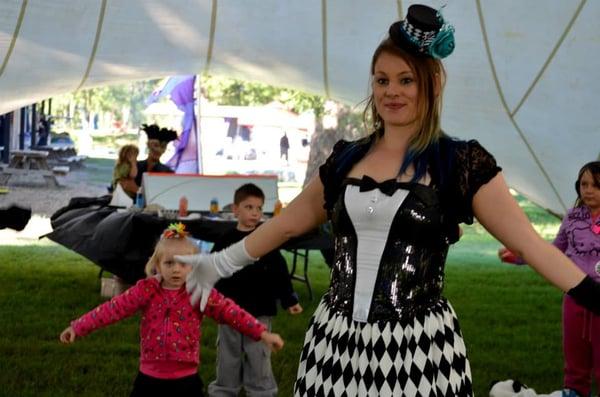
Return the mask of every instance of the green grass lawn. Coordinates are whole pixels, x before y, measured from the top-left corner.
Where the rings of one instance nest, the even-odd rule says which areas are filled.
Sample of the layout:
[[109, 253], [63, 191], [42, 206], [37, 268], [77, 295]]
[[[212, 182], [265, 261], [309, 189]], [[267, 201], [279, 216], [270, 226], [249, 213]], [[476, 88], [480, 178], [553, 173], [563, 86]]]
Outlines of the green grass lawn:
[[92, 137], [94, 144], [100, 146], [119, 148], [127, 144], [133, 144], [137, 145], [138, 141], [139, 135], [138, 133], [121, 133], [117, 134], [94, 134]]
[[85, 169], [84, 171], [86, 175], [88, 183], [93, 184], [105, 186], [110, 184], [112, 180], [113, 171], [115, 164], [115, 160], [111, 159], [100, 158], [96, 158], [90, 157], [85, 160]]
[[[99, 293], [98, 268], [84, 258], [48, 241], [43, 241], [35, 246], [0, 246], [0, 319], [0, 396], [127, 396], [138, 367], [138, 318], [134, 317], [94, 333], [72, 345], [60, 345], [58, 336], [71, 320], [102, 302]], [[476, 395], [486, 396], [490, 382], [495, 379], [518, 378], [540, 392], [549, 392], [560, 388], [562, 379], [561, 324], [561, 293], [549, 285], [529, 268], [501, 264], [495, 256], [499, 244], [477, 226], [464, 227], [464, 237], [451, 251], [448, 262], [445, 294], [454, 306], [461, 322], [470, 358]], [[286, 342], [284, 349], [273, 356], [273, 368], [279, 383], [281, 396], [291, 396], [299, 355], [308, 321], [319, 300], [310, 301], [304, 284], [295, 283], [306, 312], [296, 317], [281, 311], [274, 321], [274, 330], [282, 335]], [[214, 377], [216, 326], [210, 318], [203, 325], [201, 377], [206, 385]], [[318, 297], [324, 292], [328, 283], [328, 269], [318, 254], [312, 253], [310, 263], [310, 278]], [[557, 219], [542, 215], [537, 221], [538, 229], [556, 230]]]

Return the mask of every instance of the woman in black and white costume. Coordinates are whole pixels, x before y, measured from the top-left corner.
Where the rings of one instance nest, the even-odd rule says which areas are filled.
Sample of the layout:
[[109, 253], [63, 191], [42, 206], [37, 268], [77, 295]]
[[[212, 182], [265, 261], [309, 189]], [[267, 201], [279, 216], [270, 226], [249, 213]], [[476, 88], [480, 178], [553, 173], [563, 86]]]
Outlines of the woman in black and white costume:
[[538, 236], [510, 194], [494, 158], [476, 141], [459, 141], [446, 136], [440, 129], [441, 100], [445, 75], [440, 59], [450, 54], [454, 47], [453, 30], [435, 9], [413, 4], [406, 19], [390, 26], [390, 35], [375, 51], [372, 62], [372, 92], [367, 108], [374, 132], [360, 141], [339, 141], [318, 174], [279, 216], [266, 222], [241, 242], [215, 254], [177, 258], [195, 265], [187, 283], [193, 302], [200, 299], [202, 307], [215, 280], [228, 275], [283, 244], [289, 238], [303, 234], [329, 219], [332, 223], [335, 251], [330, 286], [310, 321], [301, 355], [295, 389], [295, 396], [472, 396], [471, 372], [459, 323], [451, 306], [442, 295], [447, 247], [458, 239], [459, 222], [471, 223], [475, 215], [483, 226], [502, 242], [520, 255], [547, 279], [594, 310], [598, 310], [598, 285], [592, 282], [557, 250]]

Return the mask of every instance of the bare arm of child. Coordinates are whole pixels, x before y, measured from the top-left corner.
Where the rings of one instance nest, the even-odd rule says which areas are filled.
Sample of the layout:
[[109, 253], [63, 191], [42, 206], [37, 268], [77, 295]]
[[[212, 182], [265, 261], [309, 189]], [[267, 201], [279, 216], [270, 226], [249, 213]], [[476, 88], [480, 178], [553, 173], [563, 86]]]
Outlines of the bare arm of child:
[[137, 176], [138, 172], [137, 166], [137, 162], [135, 158], [131, 159], [130, 160], [130, 168], [129, 177], [133, 179]]
[[301, 305], [298, 303], [288, 308], [287, 307], [288, 312], [293, 315], [294, 315], [302, 313], [303, 309]]
[[268, 331], [263, 331], [261, 334], [261, 341], [270, 348], [271, 351], [276, 352], [283, 348], [284, 342], [280, 335], [275, 333], [272, 333]]
[[139, 186], [135, 183], [135, 179], [133, 178], [121, 178], [118, 183], [119, 183], [125, 192], [129, 194], [129, 196], [133, 198], [139, 190]]

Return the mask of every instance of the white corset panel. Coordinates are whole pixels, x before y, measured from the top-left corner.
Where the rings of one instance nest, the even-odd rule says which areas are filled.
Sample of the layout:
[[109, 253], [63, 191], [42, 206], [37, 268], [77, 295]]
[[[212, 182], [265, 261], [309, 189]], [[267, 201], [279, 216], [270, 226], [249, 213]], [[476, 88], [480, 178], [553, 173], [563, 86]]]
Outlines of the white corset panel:
[[357, 236], [356, 271], [356, 281], [354, 293], [353, 314], [353, 319], [360, 322], [366, 322], [368, 318], [374, 287], [382, 254], [388, 237], [391, 224], [397, 211], [408, 194], [408, 190], [398, 189], [391, 197], [376, 189], [364, 192], [359, 192], [359, 186], [347, 185], [344, 197], [346, 209], [354, 227]]

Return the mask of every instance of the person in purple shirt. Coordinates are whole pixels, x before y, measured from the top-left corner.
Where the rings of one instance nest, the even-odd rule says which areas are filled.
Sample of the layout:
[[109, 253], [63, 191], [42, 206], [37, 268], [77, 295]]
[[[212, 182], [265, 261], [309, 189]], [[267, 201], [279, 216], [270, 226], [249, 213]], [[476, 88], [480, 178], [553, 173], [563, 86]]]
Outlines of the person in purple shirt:
[[[578, 196], [575, 205], [564, 218], [553, 244], [559, 249], [593, 280], [600, 283], [600, 161], [594, 161], [584, 165], [579, 172], [575, 187]], [[566, 397], [588, 396], [590, 392], [592, 372], [597, 384], [600, 384], [600, 317], [577, 303], [572, 297], [566, 294], [563, 300], [563, 331], [564, 367], [564, 387], [562, 395]], [[505, 248], [501, 248], [498, 253], [503, 261], [515, 263], [524, 263], [521, 259]]]

